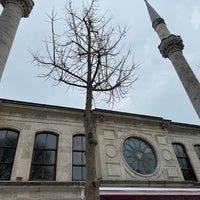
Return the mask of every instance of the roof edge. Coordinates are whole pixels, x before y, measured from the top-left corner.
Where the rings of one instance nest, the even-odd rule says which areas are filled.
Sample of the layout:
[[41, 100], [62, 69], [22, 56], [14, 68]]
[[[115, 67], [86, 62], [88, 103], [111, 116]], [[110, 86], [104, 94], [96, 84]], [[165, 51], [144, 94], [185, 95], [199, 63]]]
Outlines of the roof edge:
[[[168, 124], [178, 126], [184, 126], [196, 128], [200, 128], [200, 125], [190, 124], [186, 123], [174, 122], [170, 120], [162, 118], [162, 117], [153, 116], [140, 114], [130, 113], [118, 111], [108, 110], [96, 108], [92, 110], [94, 114], [105, 114], [119, 116], [134, 117], [142, 119], [153, 120], [165, 123], [168, 125]], [[45, 108], [62, 110], [73, 111], [81, 113], [85, 112], [84, 111], [84, 109], [74, 108], [62, 106], [52, 105], [45, 104], [39, 103], [28, 102], [15, 100], [5, 99], [0, 98], [0, 104], [12, 104], [25, 106], [29, 106], [41, 108]]]

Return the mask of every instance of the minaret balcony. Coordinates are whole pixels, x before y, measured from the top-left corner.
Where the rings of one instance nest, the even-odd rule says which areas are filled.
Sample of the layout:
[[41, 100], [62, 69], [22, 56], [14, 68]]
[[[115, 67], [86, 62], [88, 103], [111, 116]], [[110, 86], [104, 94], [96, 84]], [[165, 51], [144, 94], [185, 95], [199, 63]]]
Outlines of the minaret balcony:
[[172, 34], [167, 37], [162, 39], [161, 43], [158, 47], [161, 53], [164, 58], [169, 58], [169, 56], [173, 53], [178, 51], [182, 51], [184, 47], [183, 41], [182, 40], [180, 36], [177, 36]]
[[23, 17], [28, 17], [34, 5], [34, 4], [33, 0], [0, 0], [0, 2], [3, 6], [4, 8], [6, 5], [6, 4], [10, 3], [18, 5], [22, 9], [23, 13]]

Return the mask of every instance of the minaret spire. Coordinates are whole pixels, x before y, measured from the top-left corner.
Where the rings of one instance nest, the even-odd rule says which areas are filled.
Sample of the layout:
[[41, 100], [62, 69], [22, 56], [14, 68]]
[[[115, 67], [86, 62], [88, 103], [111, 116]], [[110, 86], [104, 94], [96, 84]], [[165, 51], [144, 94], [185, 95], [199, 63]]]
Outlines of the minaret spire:
[[167, 27], [163, 18], [161, 17], [160, 16], [155, 10], [147, 1], [148, 0], [144, 0], [146, 4], [148, 11], [152, 24], [152, 26], [157, 33], [161, 40], [166, 37], [170, 35], [171, 34], [167, 28]]
[[161, 41], [161, 43], [158, 48], [159, 48], [160, 52], [164, 58], [169, 58], [173, 65], [177, 73], [192, 104], [196, 112], [200, 119], [200, 84], [198, 80], [192, 70], [182, 53], [182, 51], [184, 47], [183, 42], [180, 36], [177, 36], [170, 33], [166, 26], [165, 22], [146, 0], [144, 0], [145, 2], [151, 19], [152, 25], [154, 29], [158, 35]]
[[148, 0], [144, 0], [147, 6], [147, 7], [151, 20], [152, 24], [155, 20], [162, 19], [163, 21], [164, 23], [164, 21], [159, 15], [152, 7], [147, 1]]

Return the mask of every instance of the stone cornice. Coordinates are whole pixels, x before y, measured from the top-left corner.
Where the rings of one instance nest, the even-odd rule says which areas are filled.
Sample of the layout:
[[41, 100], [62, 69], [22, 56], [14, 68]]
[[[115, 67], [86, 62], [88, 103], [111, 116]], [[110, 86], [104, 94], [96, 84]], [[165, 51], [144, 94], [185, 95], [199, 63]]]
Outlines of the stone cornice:
[[182, 51], [184, 47], [183, 42], [180, 36], [178, 36], [171, 34], [171, 35], [163, 39], [162, 39], [161, 43], [158, 48], [159, 48], [159, 49], [161, 53], [164, 58], [168, 58], [170, 55], [171, 54], [177, 51]]
[[28, 17], [34, 5], [34, 4], [33, 0], [0, 0], [0, 2], [3, 6], [4, 8], [5, 6], [5, 5], [10, 3], [18, 5], [22, 9], [23, 15], [21, 16], [25, 17]]
[[78, 187], [82, 187], [86, 184], [85, 183], [84, 181], [71, 181], [67, 182], [53, 181], [0, 181], [0, 189], [1, 187], [20, 186], [30, 186], [28, 187], [33, 186], [41, 186], [39, 187], [45, 186], [43, 187], [48, 186], [46, 187], [53, 186], [57, 186]]

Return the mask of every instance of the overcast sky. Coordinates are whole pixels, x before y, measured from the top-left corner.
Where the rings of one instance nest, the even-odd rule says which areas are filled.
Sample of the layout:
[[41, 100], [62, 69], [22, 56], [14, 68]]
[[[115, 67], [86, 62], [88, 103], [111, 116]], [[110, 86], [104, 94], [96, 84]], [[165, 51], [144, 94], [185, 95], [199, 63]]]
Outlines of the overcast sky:
[[[162, 58], [157, 47], [161, 42], [152, 27], [145, 4], [143, 0], [99, 0], [99, 5], [102, 12], [107, 11], [107, 15], [112, 17], [112, 25], [118, 24], [123, 27], [125, 24], [129, 29], [126, 40], [127, 44], [131, 45], [135, 62], [138, 66], [137, 71], [138, 80], [128, 94], [126, 98], [114, 106], [113, 110], [132, 113], [161, 117], [176, 122], [196, 124], [200, 125], [200, 121], [191, 104], [175, 71], [169, 60]], [[80, 94], [80, 92], [75, 90], [68, 92], [63, 84], [57, 87], [53, 86], [50, 80], [46, 81], [37, 77], [39, 69], [31, 63], [32, 58], [29, 52], [30, 49], [37, 51], [38, 50], [42, 52], [44, 48], [42, 41], [45, 37], [49, 35], [49, 25], [47, 22], [47, 15], [53, 8], [62, 18], [65, 0], [35, 0], [35, 5], [29, 18], [23, 18], [20, 23], [0, 85], [0, 98], [16, 100], [77, 108], [84, 108], [84, 94]], [[192, 69], [200, 81], [200, 42], [199, 38], [200, 32], [200, 4], [199, 0], [149, 0], [149, 2], [156, 10], [165, 21], [171, 33], [181, 36], [184, 42], [185, 48], [183, 52]], [[103, 109], [112, 109], [107, 104], [98, 102], [95, 107]], [[81, 0], [73, 0], [73, 4], [80, 4]]]

